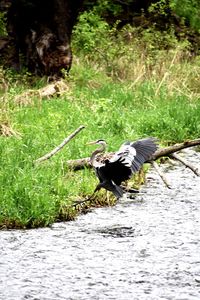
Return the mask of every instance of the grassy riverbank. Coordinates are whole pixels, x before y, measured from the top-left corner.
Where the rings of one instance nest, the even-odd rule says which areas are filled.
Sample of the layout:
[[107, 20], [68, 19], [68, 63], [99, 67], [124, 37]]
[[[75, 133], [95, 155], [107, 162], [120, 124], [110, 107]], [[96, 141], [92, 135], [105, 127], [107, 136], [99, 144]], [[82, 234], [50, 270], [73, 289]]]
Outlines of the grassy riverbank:
[[[170, 51], [158, 51], [154, 57], [146, 56], [138, 48], [136, 60], [131, 60], [130, 47], [128, 56], [122, 53], [121, 58], [108, 64], [108, 60], [101, 60], [79, 52], [79, 56], [74, 57], [74, 63], [69, 77], [65, 78], [68, 88], [61, 96], [42, 100], [35, 96], [19, 103], [17, 96], [31, 89], [36, 90], [45, 84], [44, 80], [30, 79], [28, 75], [19, 76], [2, 72], [1, 114], [0, 159], [0, 227], [29, 227], [46, 226], [58, 220], [67, 220], [73, 218], [78, 211], [71, 207], [73, 201], [91, 194], [97, 181], [91, 170], [84, 170], [75, 173], [67, 169], [65, 162], [69, 159], [74, 159], [89, 156], [92, 150], [86, 143], [94, 139], [103, 138], [107, 140], [109, 147], [109, 151], [116, 150], [123, 141], [148, 136], [154, 136], [160, 139], [161, 144], [178, 142], [188, 139], [200, 137], [200, 89], [199, 85], [200, 73], [200, 61], [197, 57], [193, 59], [183, 50], [178, 46]], [[34, 166], [33, 161], [51, 150], [80, 125], [86, 125], [85, 129], [60, 152], [44, 163]], [[97, 199], [105, 201], [105, 194], [103, 190]]]

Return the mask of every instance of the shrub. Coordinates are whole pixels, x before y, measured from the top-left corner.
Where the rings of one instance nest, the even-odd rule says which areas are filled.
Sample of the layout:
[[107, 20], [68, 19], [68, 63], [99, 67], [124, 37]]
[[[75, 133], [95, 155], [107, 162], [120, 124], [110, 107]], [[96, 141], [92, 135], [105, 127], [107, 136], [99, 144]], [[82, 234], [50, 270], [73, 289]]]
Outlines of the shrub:
[[199, 15], [200, 8], [200, 4], [199, 0], [171, 0], [170, 2], [170, 6], [173, 11], [179, 16], [182, 17], [184, 22], [192, 28], [199, 32], [200, 34], [200, 13]]

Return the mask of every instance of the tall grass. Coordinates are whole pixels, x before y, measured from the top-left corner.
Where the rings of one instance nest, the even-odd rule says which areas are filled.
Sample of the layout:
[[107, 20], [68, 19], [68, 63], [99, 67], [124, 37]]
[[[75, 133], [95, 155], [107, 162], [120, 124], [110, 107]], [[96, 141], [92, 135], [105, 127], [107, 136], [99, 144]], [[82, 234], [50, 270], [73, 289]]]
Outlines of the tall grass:
[[81, 67], [83, 61], [95, 69], [104, 71], [108, 75], [117, 80], [129, 82], [134, 86], [150, 80], [156, 87], [155, 94], [159, 92], [160, 87], [164, 84], [167, 88], [169, 92], [175, 92], [179, 94], [185, 94], [191, 97], [196, 94], [200, 94], [200, 87], [199, 83], [200, 77], [200, 57], [193, 57], [190, 43], [186, 40], [178, 41], [172, 27], [167, 31], [161, 32], [152, 27], [145, 30], [140, 28], [134, 28], [130, 26], [126, 26], [119, 32], [117, 25], [111, 28], [108, 25], [105, 21], [101, 20], [99, 16], [92, 13], [86, 12], [80, 16], [80, 20], [74, 30], [73, 41], [74, 53], [78, 52], [78, 57], [77, 62], [81, 62]]
[[[29, 75], [20, 77], [13, 74], [3, 72], [1, 76], [3, 84], [2, 88], [1, 109], [2, 114], [1, 123], [11, 128], [17, 135], [0, 136], [0, 226], [13, 227], [29, 227], [46, 226], [57, 220], [73, 218], [78, 211], [71, 207], [73, 201], [91, 194], [97, 182], [92, 170], [85, 170], [75, 173], [67, 169], [65, 160], [89, 156], [92, 150], [86, 143], [91, 140], [103, 138], [107, 141], [109, 146], [108, 151], [115, 151], [123, 141], [148, 136], [154, 136], [159, 138], [161, 144], [178, 142], [188, 139], [200, 137], [200, 98], [199, 77], [200, 63], [199, 58], [191, 59], [186, 49], [180, 44], [170, 50], [150, 50], [144, 39], [137, 45], [136, 40], [125, 41], [123, 33], [119, 43], [114, 48], [114, 37], [106, 43], [111, 43], [112, 48], [106, 52], [107, 60], [103, 60], [102, 52], [105, 46], [98, 45], [96, 53], [84, 50], [76, 54], [78, 47], [74, 42], [74, 63], [69, 77], [65, 79], [69, 88], [61, 97], [41, 100], [34, 96], [25, 106], [15, 102], [16, 97], [30, 89], [36, 89], [44, 84], [44, 80], [30, 81]], [[61, 151], [49, 160], [37, 166], [33, 164], [34, 160], [48, 152], [57, 145], [76, 128], [83, 124], [87, 127]], [[104, 197], [103, 191], [98, 198]], [[111, 55], [111, 49], [115, 54]]]

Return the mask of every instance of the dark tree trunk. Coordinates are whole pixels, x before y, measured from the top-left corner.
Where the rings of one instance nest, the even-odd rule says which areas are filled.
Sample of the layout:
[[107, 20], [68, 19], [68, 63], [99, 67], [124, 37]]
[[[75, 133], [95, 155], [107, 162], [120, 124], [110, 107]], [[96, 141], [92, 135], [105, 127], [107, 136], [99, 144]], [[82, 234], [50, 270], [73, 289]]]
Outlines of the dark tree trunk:
[[[60, 76], [62, 69], [69, 70], [72, 62], [72, 55], [70, 43], [73, 25], [76, 21], [79, 11], [91, 9], [98, 1], [96, 0], [6, 0], [0, 0], [0, 11], [7, 11], [7, 28], [8, 36], [0, 38], [0, 64], [13, 67], [18, 71], [24, 64], [33, 73], [40, 75], [56, 76]], [[101, 16], [111, 25], [120, 20], [118, 24], [119, 29], [128, 23], [143, 29], [147, 28], [153, 25], [159, 30], [168, 30], [172, 25], [178, 38], [186, 38], [191, 42], [194, 53], [199, 53], [199, 46], [200, 42], [198, 34], [183, 25], [181, 19], [176, 16], [171, 10], [168, 4], [169, 0], [165, 0], [165, 14], [160, 14], [156, 12], [156, 8], [151, 14], [148, 9], [151, 4], [161, 2], [157, 0], [109, 0], [110, 7], [101, 11]], [[118, 5], [118, 10], [114, 10], [115, 5]]]
[[[7, 53], [9, 57], [7, 63], [16, 69], [20, 69], [21, 65], [25, 65], [31, 72], [39, 75], [60, 76], [62, 69], [69, 70], [72, 62], [72, 54], [70, 45], [72, 29], [84, 0], [13, 0], [7, 0], [7, 27], [8, 37], [1, 40], [0, 47], [2, 55]], [[0, 0], [1, 4], [6, 1]], [[8, 6], [8, 2], [10, 2], [10, 6]]]

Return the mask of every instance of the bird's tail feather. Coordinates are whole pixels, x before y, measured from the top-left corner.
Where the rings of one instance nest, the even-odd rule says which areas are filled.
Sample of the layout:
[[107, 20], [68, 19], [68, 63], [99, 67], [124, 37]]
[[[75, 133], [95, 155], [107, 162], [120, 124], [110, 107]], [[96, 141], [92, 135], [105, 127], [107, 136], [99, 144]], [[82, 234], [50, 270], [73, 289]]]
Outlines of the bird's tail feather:
[[117, 199], [123, 197], [124, 192], [122, 188], [121, 187], [117, 185], [112, 182], [104, 182], [102, 186], [106, 189], [110, 191], [114, 194]]
[[122, 188], [116, 185], [114, 185], [112, 186], [112, 190], [113, 194], [117, 197], [115, 198], [119, 198], [123, 197], [124, 192]]

